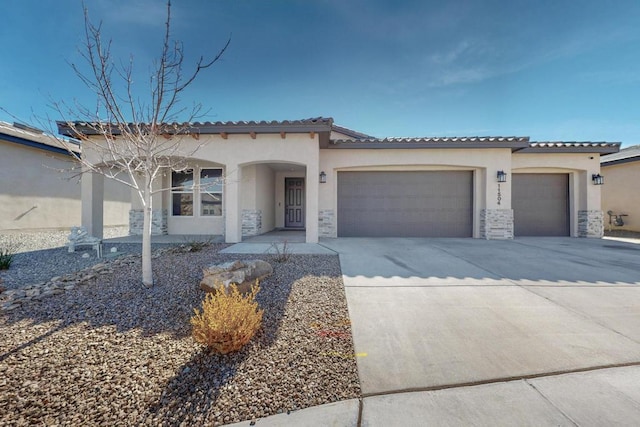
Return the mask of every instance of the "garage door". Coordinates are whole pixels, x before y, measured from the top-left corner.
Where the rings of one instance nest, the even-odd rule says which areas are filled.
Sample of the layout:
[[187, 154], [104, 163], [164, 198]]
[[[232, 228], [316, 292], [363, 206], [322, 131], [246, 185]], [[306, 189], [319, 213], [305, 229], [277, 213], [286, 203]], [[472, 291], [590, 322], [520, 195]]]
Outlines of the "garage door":
[[519, 236], [569, 236], [569, 174], [512, 174], [512, 205], [514, 212], [514, 235]]
[[473, 176], [471, 171], [416, 171], [414, 172], [338, 172], [338, 236], [343, 237], [472, 237]]

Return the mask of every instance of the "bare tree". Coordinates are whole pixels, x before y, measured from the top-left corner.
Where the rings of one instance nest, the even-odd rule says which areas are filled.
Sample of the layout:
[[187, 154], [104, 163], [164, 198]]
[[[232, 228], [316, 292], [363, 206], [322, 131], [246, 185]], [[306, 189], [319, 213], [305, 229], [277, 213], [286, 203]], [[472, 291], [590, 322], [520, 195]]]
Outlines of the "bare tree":
[[[85, 42], [81, 54], [89, 66], [89, 72], [83, 72], [80, 67], [72, 63], [73, 70], [86, 86], [97, 95], [97, 104], [93, 109], [77, 104], [53, 103], [57, 112], [74, 120], [65, 120], [57, 122], [59, 132], [81, 140], [82, 155], [77, 154], [77, 145], [63, 141], [69, 152], [79, 163], [83, 173], [92, 172], [120, 182], [133, 188], [140, 198], [144, 212], [142, 240], [142, 282], [145, 287], [153, 286], [151, 255], [152, 195], [168, 188], [154, 188], [154, 183], [165, 174], [186, 169], [188, 158], [201, 147], [199, 143], [184, 144], [183, 138], [191, 137], [199, 141], [199, 134], [188, 124], [201, 115], [201, 104], [196, 104], [189, 110], [179, 107], [180, 96], [194, 81], [200, 73], [218, 61], [229, 46], [230, 39], [211, 60], [200, 57], [191, 73], [183, 73], [184, 57], [183, 45], [170, 38], [171, 2], [167, 0], [167, 16], [161, 52], [153, 65], [150, 77], [150, 91], [146, 100], [136, 97], [133, 85], [133, 60], [124, 65], [116, 65], [111, 54], [111, 41], [103, 42], [101, 24], [96, 26], [91, 23], [87, 9], [84, 10]], [[175, 122], [179, 117], [183, 119], [181, 124]]]

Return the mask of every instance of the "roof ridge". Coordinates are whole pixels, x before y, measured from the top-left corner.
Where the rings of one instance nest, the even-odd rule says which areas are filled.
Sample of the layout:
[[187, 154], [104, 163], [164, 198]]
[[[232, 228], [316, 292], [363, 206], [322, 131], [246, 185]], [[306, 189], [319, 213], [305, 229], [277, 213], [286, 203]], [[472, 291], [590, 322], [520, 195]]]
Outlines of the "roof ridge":
[[334, 124], [333, 125], [333, 130], [347, 135], [358, 139], [368, 139], [375, 138], [374, 136], [370, 135], [360, 132], [354, 130], [346, 127]]

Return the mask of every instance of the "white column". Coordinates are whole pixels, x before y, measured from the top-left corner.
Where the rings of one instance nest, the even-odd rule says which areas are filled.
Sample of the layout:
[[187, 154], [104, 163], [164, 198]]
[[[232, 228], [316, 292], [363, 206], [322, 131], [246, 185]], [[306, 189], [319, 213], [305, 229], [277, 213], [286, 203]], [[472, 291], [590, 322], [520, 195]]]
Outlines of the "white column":
[[224, 201], [225, 221], [225, 239], [226, 243], [237, 243], [242, 241], [242, 234], [241, 215], [240, 200], [241, 178], [242, 180], [241, 166], [230, 164], [226, 168]]
[[[306, 216], [305, 220], [306, 232], [306, 243], [318, 243], [318, 231], [319, 213], [318, 209], [319, 195], [319, 166], [316, 158], [316, 161], [306, 165]], [[324, 185], [329, 185], [325, 183]]]
[[81, 178], [81, 197], [82, 201], [81, 208], [81, 220], [82, 224], [87, 230], [89, 235], [100, 238], [103, 238], [103, 210], [104, 188], [104, 176], [98, 173], [84, 172]]

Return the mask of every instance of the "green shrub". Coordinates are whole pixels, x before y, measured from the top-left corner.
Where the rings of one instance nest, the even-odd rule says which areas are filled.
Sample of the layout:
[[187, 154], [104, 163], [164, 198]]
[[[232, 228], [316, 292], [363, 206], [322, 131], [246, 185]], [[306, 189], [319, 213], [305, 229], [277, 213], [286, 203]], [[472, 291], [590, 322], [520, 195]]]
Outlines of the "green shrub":
[[5, 270], [9, 269], [13, 261], [17, 247], [14, 245], [10, 244], [6, 244], [0, 248], [0, 270]]
[[195, 341], [202, 344], [217, 353], [224, 354], [238, 350], [251, 340], [261, 325], [263, 310], [259, 309], [255, 297], [259, 289], [258, 281], [245, 297], [239, 292], [237, 286], [233, 283], [227, 291], [222, 284], [216, 286], [217, 291], [206, 295], [202, 305], [202, 311], [194, 309], [195, 315], [191, 318], [190, 322], [193, 327], [192, 333]]

